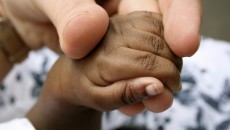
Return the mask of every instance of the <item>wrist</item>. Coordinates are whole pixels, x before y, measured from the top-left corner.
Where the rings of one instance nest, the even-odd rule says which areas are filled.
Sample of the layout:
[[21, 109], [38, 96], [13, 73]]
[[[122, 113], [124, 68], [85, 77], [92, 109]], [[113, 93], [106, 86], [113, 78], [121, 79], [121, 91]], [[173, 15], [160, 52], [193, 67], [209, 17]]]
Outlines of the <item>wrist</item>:
[[66, 102], [59, 100], [48, 98], [50, 99], [44, 98], [46, 99], [40, 98], [38, 102], [34, 107], [27, 115], [27, 117], [36, 129], [37, 130], [67, 130], [65, 129], [71, 130], [82, 129], [99, 130], [101, 126], [100, 127], [101, 121], [101, 112], [85, 107], [81, 106], [75, 106]]
[[[72, 92], [70, 92], [71, 87], [69, 88], [71, 76], [64, 74], [70, 74], [72, 61], [68, 58], [64, 56], [61, 56], [51, 69], [48, 74], [42, 90], [38, 101], [35, 105], [27, 115], [28, 119], [30, 120], [37, 130], [66, 130], [85, 129], [96, 130], [100, 129], [101, 116], [101, 112], [83, 106], [79, 103], [69, 101], [69, 98], [65, 95], [71, 95]], [[75, 102], [80, 99], [74, 98]]]

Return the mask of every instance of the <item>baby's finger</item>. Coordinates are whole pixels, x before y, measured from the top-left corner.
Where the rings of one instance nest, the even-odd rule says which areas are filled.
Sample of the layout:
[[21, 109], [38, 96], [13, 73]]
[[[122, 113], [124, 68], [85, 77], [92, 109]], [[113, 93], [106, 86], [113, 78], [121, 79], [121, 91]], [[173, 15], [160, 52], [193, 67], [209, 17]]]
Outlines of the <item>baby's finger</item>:
[[[95, 77], [96, 76], [92, 75], [93, 71], [100, 70], [97, 77], [101, 77], [104, 80], [109, 83], [112, 83], [116, 81], [133, 78], [146, 76], [150, 77], [154, 77], [159, 79], [170, 88], [173, 92], [178, 91], [181, 89], [180, 78], [180, 73], [176, 66], [169, 60], [153, 54], [149, 52], [140, 51], [127, 48], [121, 48], [124, 50], [117, 50], [120, 52], [113, 52], [114, 55], [110, 54], [113, 55], [105, 61], [98, 64], [96, 70], [92, 70], [89, 75], [88, 73], [89, 79], [90, 79], [94, 81], [91, 82], [98, 83], [98, 80], [93, 80], [94, 76]], [[120, 53], [121, 56], [117, 56], [116, 53]], [[95, 64], [94, 66], [91, 67], [95, 67]], [[104, 59], [103, 56], [102, 59]]]
[[150, 111], [155, 112], [160, 112], [164, 111], [170, 107], [172, 105], [173, 101], [173, 96], [172, 92], [168, 89], [164, 89], [164, 92], [154, 97], [147, 99], [143, 101], [144, 106]]
[[[181, 70], [182, 66], [182, 60], [181, 58], [176, 56], [170, 49], [167, 44], [165, 40], [154, 34], [146, 32], [143, 32], [139, 30], [134, 30], [136, 31], [132, 31], [128, 34], [125, 34], [124, 39], [125, 43], [129, 46], [128, 47], [136, 50], [140, 50], [152, 53], [159, 56], [167, 59], [173, 62], [176, 66], [178, 70]], [[126, 36], [127, 35], [129, 36]]]
[[[140, 102], [144, 99], [155, 96], [163, 92], [164, 91], [164, 87], [163, 85], [158, 79], [150, 77], [141, 77], [143, 78], [138, 78], [126, 80], [119, 81], [105, 87], [99, 86], [86, 87], [84, 91], [88, 91], [90, 95], [87, 96], [94, 102], [92, 104], [88, 104], [88, 105], [92, 105], [91, 107], [101, 111], [107, 111], [116, 109], [126, 105], [129, 105], [134, 104]], [[139, 112], [139, 109], [133, 109], [134, 111], [132, 112], [136, 113]]]

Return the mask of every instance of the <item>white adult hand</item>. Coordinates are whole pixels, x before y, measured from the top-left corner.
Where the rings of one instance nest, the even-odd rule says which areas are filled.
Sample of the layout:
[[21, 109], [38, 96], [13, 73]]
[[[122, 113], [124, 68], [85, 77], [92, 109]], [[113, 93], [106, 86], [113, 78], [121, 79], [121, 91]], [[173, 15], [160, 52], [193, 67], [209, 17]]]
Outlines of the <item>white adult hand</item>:
[[18, 1], [12, 0], [2, 0], [1, 3], [2, 8], [1, 9], [5, 16], [9, 18], [13, 23], [15, 27], [26, 43], [32, 48], [37, 48], [45, 44], [55, 50], [59, 50], [61, 46], [61, 48], [64, 53], [71, 57], [76, 59], [81, 58], [88, 54], [97, 44], [100, 41], [107, 29], [109, 21], [109, 18], [107, 12], [93, 0], [28, 0], [22, 0]]

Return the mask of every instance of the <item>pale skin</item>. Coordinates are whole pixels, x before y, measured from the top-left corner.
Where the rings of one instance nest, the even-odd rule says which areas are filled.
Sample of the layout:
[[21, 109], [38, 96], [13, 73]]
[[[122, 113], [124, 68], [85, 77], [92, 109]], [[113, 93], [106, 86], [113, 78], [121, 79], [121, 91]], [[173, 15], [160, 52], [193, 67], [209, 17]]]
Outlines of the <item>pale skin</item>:
[[[109, 22], [109, 17], [107, 13], [112, 14], [116, 12], [120, 14], [126, 14], [133, 11], [142, 10], [156, 12], [162, 14], [163, 18], [163, 23], [165, 30], [164, 35], [165, 39], [173, 52], [179, 56], [191, 56], [197, 49], [199, 45], [199, 32], [201, 20], [201, 4], [200, 0], [194, 0], [190, 1], [186, 0], [123, 0], [112, 0], [104, 1], [107, 3], [102, 3], [102, 6], [97, 5], [94, 0], [16, 0], [1, 0], [2, 9], [1, 12], [13, 22], [15, 27], [27, 44], [33, 49], [39, 48], [47, 42], [47, 46], [56, 51], [62, 51], [71, 58], [80, 59], [89, 53], [97, 44], [105, 33]], [[171, 105], [172, 101], [172, 93], [165, 89], [159, 96], [152, 98], [152, 102], [147, 102], [148, 105], [154, 104], [158, 101], [162, 101], [168, 103], [159, 107], [157, 111], [163, 111]], [[126, 108], [120, 109], [125, 113], [131, 115], [141, 111], [146, 107], [142, 104], [138, 104], [134, 106], [129, 106], [130, 109]], [[150, 107], [149, 111], [156, 111]], [[131, 114], [126, 112], [131, 109]], [[91, 31], [96, 30], [98, 31]]]

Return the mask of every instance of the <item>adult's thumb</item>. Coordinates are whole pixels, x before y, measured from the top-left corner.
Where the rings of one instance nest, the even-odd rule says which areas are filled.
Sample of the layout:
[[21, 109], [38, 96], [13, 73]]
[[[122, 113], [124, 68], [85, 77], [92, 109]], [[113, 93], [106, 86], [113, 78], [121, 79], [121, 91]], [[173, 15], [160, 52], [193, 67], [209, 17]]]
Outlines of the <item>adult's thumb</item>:
[[109, 21], [108, 15], [103, 8], [96, 4], [95, 0], [40, 0], [36, 0], [36, 4], [42, 11], [51, 21], [54, 25], [57, 31], [59, 38], [61, 48], [64, 53], [70, 57], [75, 59], [79, 59], [83, 57], [89, 53], [97, 44], [101, 39], [105, 33], [107, 29]]
[[196, 52], [199, 46], [200, 40], [200, 27], [202, 19], [202, 17], [201, 0], [184, 0], [160, 0], [159, 3], [161, 11], [163, 15], [163, 19], [165, 38], [169, 46], [176, 55], [180, 57], [191, 56]]

